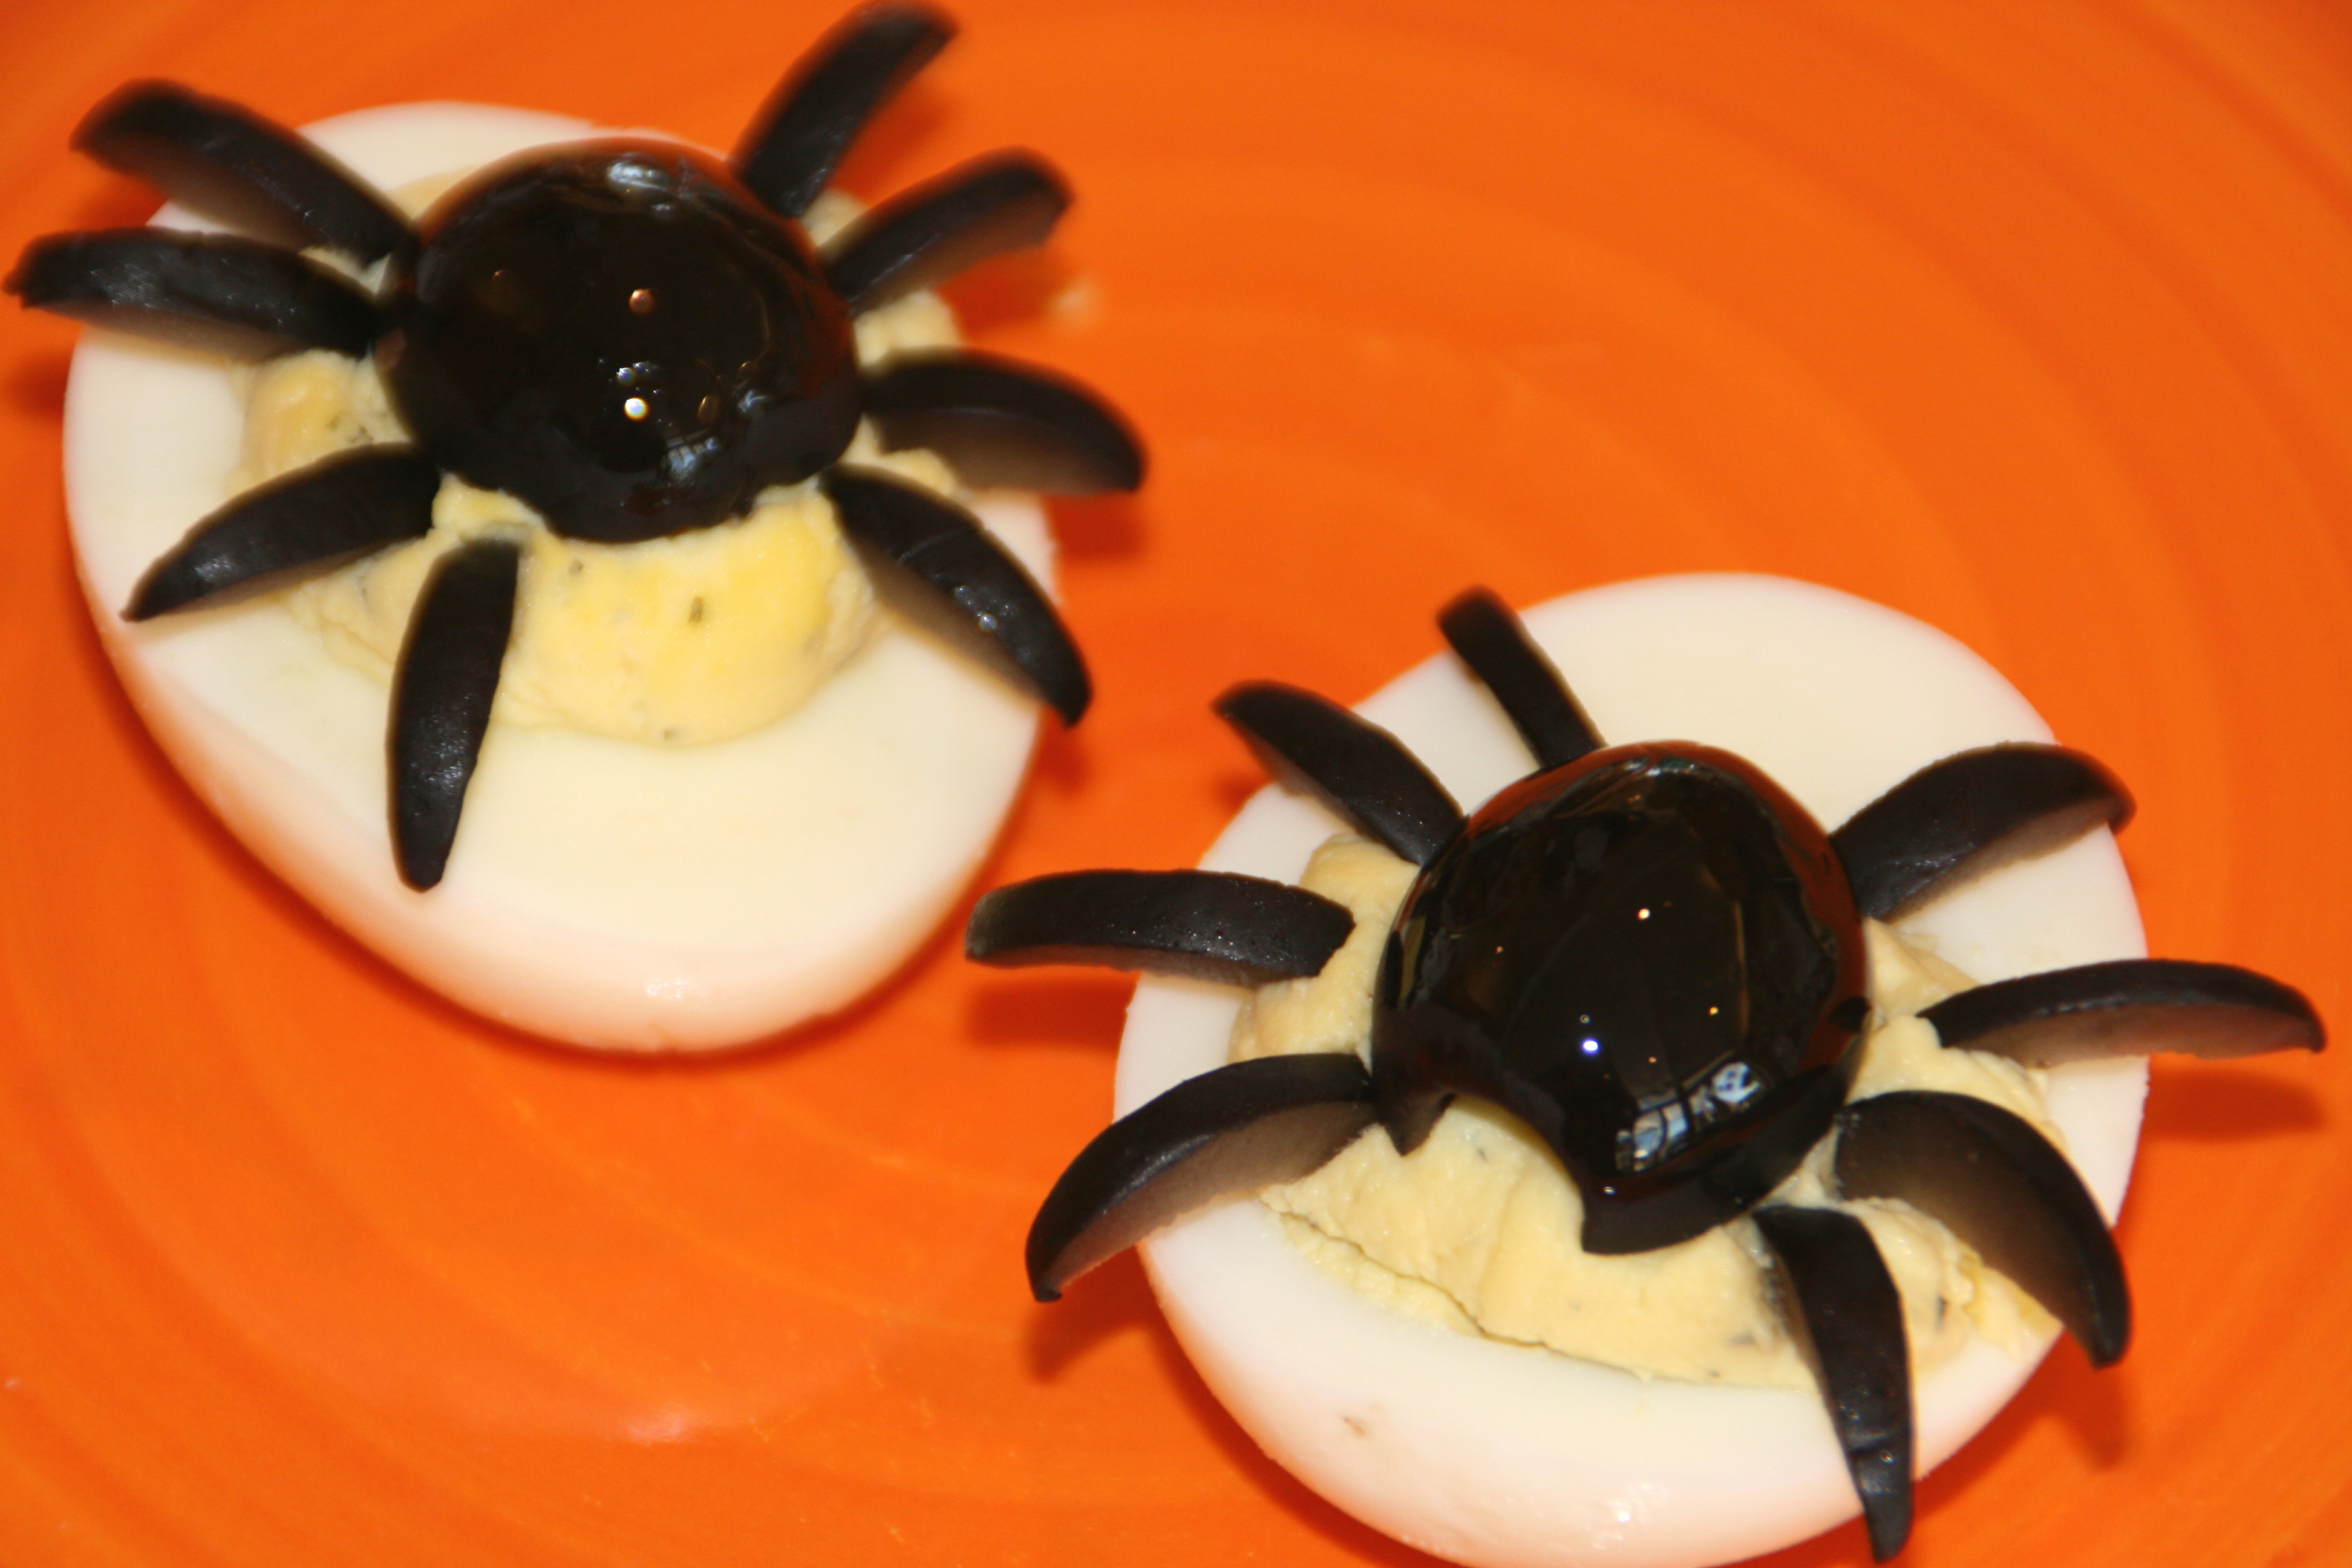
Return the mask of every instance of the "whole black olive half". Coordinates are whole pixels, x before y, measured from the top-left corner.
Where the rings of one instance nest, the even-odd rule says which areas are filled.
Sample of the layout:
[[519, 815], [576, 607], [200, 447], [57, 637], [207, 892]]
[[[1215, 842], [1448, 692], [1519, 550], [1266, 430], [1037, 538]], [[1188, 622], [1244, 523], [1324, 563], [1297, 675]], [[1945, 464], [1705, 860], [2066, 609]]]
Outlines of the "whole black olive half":
[[435, 209], [412, 264], [395, 257], [388, 291], [392, 327], [377, 349], [390, 395], [421, 443], [468, 483], [521, 497], [560, 533], [613, 542], [648, 539], [704, 526], [744, 511], [761, 489], [803, 480], [830, 464], [847, 446], [859, 418], [859, 383], [849, 310], [828, 288], [798, 227], [763, 209], [717, 159], [677, 145], [616, 141], [578, 144], [489, 170]]
[[1825, 833], [1774, 781], [1735, 754], [1682, 742], [1606, 749], [1518, 782], [1492, 799], [1423, 868], [1398, 913], [1376, 987], [1371, 1068], [1407, 1152], [1456, 1092], [1477, 1092], [1517, 1114], [1570, 1164], [1586, 1195], [1585, 1246], [1596, 1253], [1645, 1250], [1703, 1232], [1770, 1192], [1827, 1129], [1846, 1091], [1839, 1066], [1860, 1017], [1833, 1005], [1863, 994], [1863, 940], [1853, 897]]

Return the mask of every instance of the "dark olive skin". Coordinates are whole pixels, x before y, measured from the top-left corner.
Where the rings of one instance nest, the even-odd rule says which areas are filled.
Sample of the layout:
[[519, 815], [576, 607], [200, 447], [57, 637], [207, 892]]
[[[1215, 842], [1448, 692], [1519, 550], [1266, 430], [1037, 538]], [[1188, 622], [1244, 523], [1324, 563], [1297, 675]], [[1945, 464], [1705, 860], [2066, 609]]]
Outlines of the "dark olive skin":
[[614, 140], [577, 144], [492, 168], [435, 208], [412, 264], [396, 257], [387, 292], [391, 327], [376, 348], [390, 393], [422, 445], [469, 483], [520, 496], [562, 534], [608, 542], [644, 540], [704, 527], [744, 513], [761, 489], [808, 479], [839, 457], [856, 430], [861, 395], [849, 310], [827, 285], [799, 227], [761, 207], [719, 161], [673, 144]]
[[1531, 776], [1496, 795], [1423, 868], [1398, 913], [1376, 986], [1371, 1068], [1392, 1137], [1409, 1153], [1455, 1092], [1471, 1092], [1516, 1113], [1560, 1156], [1585, 1195], [1587, 1249], [1623, 1253], [1673, 1244], [1744, 1211], [1783, 1179], [1828, 1126], [1847, 1087], [1841, 1065], [1864, 1012], [1864, 941], [1848, 882], [1822, 827], [1775, 783], [1742, 758], [1701, 745], [1666, 743], [1612, 748]]

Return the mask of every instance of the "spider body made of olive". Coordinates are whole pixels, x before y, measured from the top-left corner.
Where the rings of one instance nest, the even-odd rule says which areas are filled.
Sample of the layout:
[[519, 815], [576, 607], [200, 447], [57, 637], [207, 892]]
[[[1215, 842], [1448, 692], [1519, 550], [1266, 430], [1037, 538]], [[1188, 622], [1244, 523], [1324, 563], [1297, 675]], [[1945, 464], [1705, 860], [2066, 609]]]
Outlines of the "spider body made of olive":
[[744, 513], [762, 488], [797, 483], [828, 468], [849, 445], [863, 409], [852, 320], [798, 226], [761, 205], [718, 159], [683, 148], [638, 140], [571, 146], [470, 183], [427, 215], [417, 248], [394, 257], [375, 355], [404, 420], [438, 465], [480, 488], [518, 495], [560, 533], [618, 543], [709, 526]]
[[1370, 1069], [1383, 1122], [1401, 1152], [1414, 1149], [1455, 1093], [1471, 1092], [1514, 1113], [1572, 1169], [1588, 1197], [1583, 1244], [1596, 1253], [1643, 1250], [1706, 1230], [1769, 1194], [1822, 1136], [1844, 1098], [1847, 1052], [1864, 1008], [1863, 938], [1852, 895], [1820, 826], [1761, 771], [1730, 753], [1684, 743], [1609, 748], [1523, 779], [1481, 807], [1420, 871], [1395, 920], [1375, 987]]

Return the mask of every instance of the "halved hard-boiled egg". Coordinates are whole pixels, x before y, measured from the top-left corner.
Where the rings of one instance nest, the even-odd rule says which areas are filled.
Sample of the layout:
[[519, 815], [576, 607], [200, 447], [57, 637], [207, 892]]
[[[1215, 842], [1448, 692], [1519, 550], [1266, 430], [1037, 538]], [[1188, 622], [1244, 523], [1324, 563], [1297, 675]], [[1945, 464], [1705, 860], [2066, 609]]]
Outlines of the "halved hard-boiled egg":
[[[264, 862], [362, 942], [460, 1004], [526, 1031], [584, 1045], [624, 1049], [705, 1048], [756, 1038], [842, 1006], [887, 976], [932, 928], [979, 865], [1024, 773], [1037, 724], [1034, 701], [963, 651], [909, 622], [886, 617], [803, 703], [783, 718], [723, 740], [663, 746], [543, 722], [492, 722], [467, 793], [462, 833], [440, 885], [422, 893], [404, 884], [387, 847], [386, 671], [334, 655], [288, 592], [132, 623], [123, 613], [151, 566], [233, 492], [246, 413], [243, 383], [226, 361], [95, 331], [76, 353], [68, 397], [66, 461], [72, 535], [81, 576], [104, 644], [151, 729], [192, 784]], [[462, 173], [529, 148], [581, 138], [588, 127], [552, 116], [473, 105], [422, 104], [352, 113], [310, 127], [306, 134], [382, 191]], [[1000, 490], [966, 497], [992, 536], [1041, 584], [1051, 583], [1052, 545], [1040, 509], [1026, 496]], [[167, 206], [158, 222], [184, 225], [188, 215]]]
[[[1150, 1276], [1176, 1333], [1211, 1388], [1268, 1453], [1335, 1503], [1386, 1532], [1456, 1562], [1490, 1566], [1602, 1564], [1680, 1568], [1746, 1558], [1811, 1535], [1856, 1513], [1855, 1488], [1819, 1394], [1810, 1388], [1708, 1385], [1604, 1365], [1435, 1321], [1360, 1292], [1298, 1250], [1264, 1202], [1230, 1199], [1158, 1233], [1141, 1245]], [[1972, 747], [2050, 738], [2032, 709], [1987, 664], [1946, 636], [1897, 614], [1820, 587], [1758, 576], [1698, 576], [1630, 583], [1568, 596], [1525, 613], [1524, 620], [1610, 742], [1685, 739], [1736, 752], [1762, 768], [1822, 823], [1838, 824], [1926, 764]], [[2057, 851], [1991, 872], [1899, 921], [1906, 942], [1980, 981], [2144, 952], [2136, 906], [2110, 836], [2100, 829]], [[1419, 667], [1361, 705], [1361, 714], [1393, 732], [1467, 808], [1528, 773], [1528, 752], [1492, 698], [1448, 657]], [[1118, 1070], [1115, 1109], [1124, 1117], [1177, 1083], [1225, 1064], [1241, 995], [1230, 986], [1146, 978], [1130, 1011]], [[2110, 1221], [2125, 1196], [2145, 1092], [2145, 1064], [2128, 1059], [2043, 1068], [2044, 1110], [2066, 1152]], [[2043, 1321], [2008, 1346], [1981, 1335], [1919, 1373], [1915, 1392], [1918, 1468], [1938, 1464], [1983, 1426], [2027, 1379], [2055, 1333]], [[1321, 807], [1276, 787], [1250, 803], [1202, 864], [1291, 882], [1340, 824]]]

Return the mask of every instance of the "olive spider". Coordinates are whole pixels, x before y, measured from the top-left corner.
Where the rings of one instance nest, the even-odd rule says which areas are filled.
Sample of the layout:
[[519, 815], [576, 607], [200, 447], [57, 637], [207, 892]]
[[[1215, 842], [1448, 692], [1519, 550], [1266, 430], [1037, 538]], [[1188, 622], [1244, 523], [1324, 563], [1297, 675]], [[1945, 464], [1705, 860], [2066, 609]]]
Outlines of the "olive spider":
[[[1759, 769], [1727, 753], [1674, 742], [1604, 748], [1576, 700], [1509, 611], [1476, 592], [1449, 605], [1440, 622], [1461, 660], [1494, 693], [1538, 766], [1466, 817], [1400, 742], [1318, 697], [1270, 684], [1236, 688], [1217, 707], [1278, 773], [1419, 869], [1386, 941], [1372, 999], [1370, 1067], [1352, 1054], [1263, 1058], [1211, 1069], [1133, 1110], [1077, 1155], [1040, 1209], [1027, 1248], [1032, 1289], [1050, 1300], [1078, 1273], [1214, 1197], [1305, 1176], [1378, 1123], [1401, 1152], [1415, 1147], [1457, 1093], [1504, 1106], [1559, 1160], [1583, 1197], [1583, 1246], [1591, 1252], [1647, 1252], [1734, 1219], [1752, 1224], [1777, 1266], [1790, 1336], [1808, 1353], [1877, 1556], [1893, 1556], [1909, 1532], [1914, 1415], [1901, 1303], [1866, 1230], [1842, 1209], [1793, 1206], [1774, 1189], [1826, 1134], [1843, 1196], [1895, 1196], [1931, 1215], [2059, 1319], [2102, 1366], [2121, 1354], [2129, 1334], [2129, 1297], [2105, 1222], [2070, 1163], [2021, 1118], [1968, 1098], [1903, 1090], [1845, 1103], [1864, 1013], [1856, 953], [1861, 918], [1901, 916], [2000, 862], [2041, 853], [2131, 811], [2122, 786], [2092, 759], [2053, 746], [2002, 744], [1931, 763], [1827, 834]], [[974, 912], [966, 947], [983, 963], [1091, 962], [1246, 984], [1318, 973], [1350, 931], [1349, 912], [1292, 886], [1227, 874], [1098, 872], [1035, 879], [992, 893]], [[2163, 1048], [2217, 1058], [2323, 1044], [2308, 1002], [2277, 982], [2229, 966], [2143, 960], [2085, 965], [1966, 990], [1924, 1013], [1944, 1043], [2038, 1066]]]
[[[961, 637], [1071, 724], [1091, 694], [1083, 659], [1040, 588], [961, 505], [874, 468], [839, 461], [865, 420], [885, 451], [923, 447], [944, 458], [963, 483], [1078, 494], [1137, 486], [1145, 459], [1126, 422], [1091, 391], [1044, 370], [974, 352], [905, 354], [861, 371], [852, 321], [998, 253], [1044, 241], [1070, 199], [1062, 177], [1035, 155], [1013, 150], [979, 157], [877, 205], [817, 253], [800, 223], [866, 121], [952, 36], [948, 18], [920, 5], [886, 4], [854, 12], [788, 72], [726, 160], [646, 138], [602, 138], [528, 152], [463, 183], [414, 226], [383, 195], [297, 135], [239, 107], [163, 81], [128, 84], [84, 119], [74, 145], [243, 234], [134, 228], [49, 236], [32, 244], [5, 285], [29, 306], [249, 361], [314, 348], [374, 360], [413, 443], [356, 446], [254, 488], [205, 518], [149, 569], [122, 614], [141, 621], [318, 574], [430, 532], [445, 475], [521, 499], [558, 535], [622, 545], [711, 528], [742, 515], [762, 490], [814, 479], [868, 569], [910, 611]], [[493, 532], [455, 545], [437, 560], [414, 609], [394, 673], [387, 747], [394, 858], [403, 880], [423, 890], [442, 879], [495, 699], [524, 574], [516, 542]], [[323, 247], [378, 283], [359, 282], [298, 252]]]

